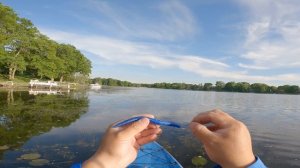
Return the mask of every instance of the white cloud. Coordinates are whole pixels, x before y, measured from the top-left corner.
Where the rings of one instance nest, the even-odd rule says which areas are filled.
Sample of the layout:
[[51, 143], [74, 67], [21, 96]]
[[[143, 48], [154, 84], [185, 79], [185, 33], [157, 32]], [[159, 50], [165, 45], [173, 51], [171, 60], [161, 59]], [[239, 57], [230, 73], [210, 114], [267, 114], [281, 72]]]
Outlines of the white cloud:
[[272, 82], [276, 81], [300, 83], [300, 74], [285, 74], [270, 76], [264, 76], [250, 75], [246, 72], [232, 71], [229, 65], [218, 61], [195, 55], [178, 55], [166, 48], [149, 43], [135, 42], [116, 39], [101, 36], [89, 35], [82, 35], [60, 31], [45, 29], [41, 31], [51, 38], [58, 41], [72, 44], [81, 50], [89, 52], [97, 56], [105, 61], [118, 64], [122, 64], [144, 66], [163, 69], [170, 68], [177, 68], [188, 72], [195, 73], [203, 77], [223, 79], [226, 80], [231, 80], [255, 82], [259, 81], [262, 82]]
[[260, 66], [250, 65], [246, 65], [242, 63], [238, 63], [238, 66], [243, 68], [257, 70], [264, 70], [268, 69], [268, 68]]
[[[133, 10], [121, 8], [117, 6], [114, 6], [103, 1], [98, 1], [90, 0], [87, 4], [89, 9], [97, 12], [97, 16], [93, 19], [89, 18], [84, 18], [89, 20], [90, 24], [99, 26], [100, 28], [104, 28], [110, 30], [116, 30], [113, 32], [119, 32], [121, 36], [140, 38], [154, 40], [161, 40], [172, 41], [180, 39], [184, 39], [188, 37], [193, 37], [199, 30], [194, 17], [190, 10], [183, 4], [179, 1], [175, 0], [162, 2], [155, 7], [148, 7], [149, 12], [141, 13], [137, 13]], [[103, 23], [103, 19], [99, 20], [99, 16], [108, 18], [107, 22]], [[150, 13], [159, 15], [159, 17], [153, 17], [149, 18], [149, 13]]]
[[244, 47], [245, 51], [242, 55], [243, 58], [251, 61], [251, 63], [242, 63], [240, 67], [251, 69], [277, 69], [300, 68], [300, 7], [300, 1], [296, 0], [284, 0], [280, 1], [272, 0], [237, 0], [245, 7], [249, 9], [249, 21], [246, 30], [247, 34]]

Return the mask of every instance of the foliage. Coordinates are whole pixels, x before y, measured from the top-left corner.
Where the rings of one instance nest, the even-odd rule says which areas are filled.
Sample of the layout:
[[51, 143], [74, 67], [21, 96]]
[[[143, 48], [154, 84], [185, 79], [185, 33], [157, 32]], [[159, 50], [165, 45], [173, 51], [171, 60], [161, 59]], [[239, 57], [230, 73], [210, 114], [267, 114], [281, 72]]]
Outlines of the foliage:
[[[30, 138], [37, 135], [47, 132], [53, 128], [58, 127], [64, 127], [69, 125], [77, 119], [83, 114], [87, 111], [88, 104], [88, 100], [85, 94], [75, 93], [71, 93], [68, 95], [29, 95], [28, 92], [13, 92], [13, 90], [10, 90], [6, 92], [0, 92], [0, 106], [2, 107], [0, 110], [0, 145], [7, 145], [13, 149], [17, 148], [21, 146]], [[0, 158], [3, 153], [0, 152]]]
[[88, 77], [91, 72], [91, 62], [78, 50], [75, 47], [68, 44], [59, 44], [40, 33], [37, 29], [31, 22], [31, 21], [24, 18], [20, 18], [10, 7], [5, 6], [0, 3], [0, 64], [1, 68], [0, 73], [7, 73], [10, 80], [14, 80], [16, 72], [19, 75], [29, 75], [34, 78], [44, 78], [53, 80], [58, 79], [62, 82], [64, 78], [72, 78], [74, 75], [79, 73], [84, 76]]
[[173, 83], [165, 83], [143, 84], [132, 83], [127, 81], [123, 81], [115, 79], [109, 78], [102, 78], [98, 77], [90, 80], [90, 83], [97, 83], [102, 85], [113, 86], [137, 87], [160, 88], [167, 89], [190, 90], [213, 91], [220, 91], [237, 92], [241, 92], [245, 93], [249, 92], [256, 93], [280, 93], [285, 94], [283, 93], [292, 94], [300, 94], [300, 91], [299, 86], [293, 85], [286, 85], [277, 87], [275, 86], [269, 86], [266, 84], [261, 83], [257, 83], [251, 84], [247, 82], [228, 82], [226, 83], [222, 81], [217, 81], [215, 85], [211, 83], [197, 84]]
[[99, 78], [94, 78], [90, 80], [90, 83], [97, 83], [102, 85], [113, 86], [131, 87], [139, 87], [142, 85], [138, 84], [135, 84], [127, 81], [123, 81], [115, 79], [109, 78], [101, 78], [97, 77]]

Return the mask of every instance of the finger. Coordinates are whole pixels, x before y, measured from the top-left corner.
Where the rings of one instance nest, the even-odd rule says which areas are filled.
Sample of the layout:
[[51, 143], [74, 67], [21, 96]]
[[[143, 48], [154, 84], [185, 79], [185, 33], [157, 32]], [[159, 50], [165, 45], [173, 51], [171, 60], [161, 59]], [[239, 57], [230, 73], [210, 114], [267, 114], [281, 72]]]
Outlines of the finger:
[[157, 124], [150, 123], [148, 127], [146, 128], [149, 129], [156, 128], [160, 128], [160, 125], [155, 125]]
[[227, 115], [224, 114], [224, 112], [217, 110], [214, 110], [210, 111], [198, 114], [197, 116], [193, 118], [192, 122], [197, 122], [203, 125], [205, 124], [212, 123], [215, 125], [222, 126], [226, 124], [229, 119]]
[[148, 143], [152, 142], [156, 140], [158, 136], [155, 134], [150, 135], [145, 137], [143, 137], [137, 140], [137, 143], [141, 146]]
[[[142, 116], [152, 118], [154, 118], [154, 115], [150, 114], [140, 114], [136, 115], [131, 116], [131, 118], [134, 117]], [[122, 119], [112, 123], [112, 124], [109, 125], [109, 129], [110, 128], [117, 124], [118, 123], [128, 119], [130, 118], [125, 118], [123, 119]]]
[[155, 128], [153, 129], [147, 129], [136, 135], [135, 138], [138, 139], [139, 138], [148, 136], [152, 134], [159, 134], [163, 131], [159, 128]]
[[141, 134], [142, 137], [145, 137], [152, 134], [159, 134], [162, 130], [160, 128], [156, 128], [154, 129], [150, 129], [142, 131]]
[[191, 122], [190, 125], [189, 125], [192, 132], [202, 143], [206, 143], [211, 141], [211, 140], [216, 137], [215, 136], [213, 132], [212, 132], [205, 126], [196, 122]]
[[[136, 115], [133, 115], [133, 117], [142, 116], [150, 118], [155, 118], [155, 116], [151, 114], [140, 114]], [[158, 128], [161, 126], [159, 125], [155, 125], [157, 124], [150, 123], [148, 127], [149, 128]]]
[[131, 116], [133, 117], [142, 116], [151, 118], [155, 118], [154, 115], [150, 114], [139, 114]]
[[138, 134], [147, 128], [150, 122], [148, 118], [143, 118], [129, 125], [128, 127], [124, 128], [124, 130], [120, 131], [120, 135], [123, 137], [136, 137], [134, 136]]
[[215, 130], [219, 130], [219, 127], [215, 125], [209, 125], [211, 126], [207, 126], [207, 129], [211, 131], [212, 132], [217, 131]]

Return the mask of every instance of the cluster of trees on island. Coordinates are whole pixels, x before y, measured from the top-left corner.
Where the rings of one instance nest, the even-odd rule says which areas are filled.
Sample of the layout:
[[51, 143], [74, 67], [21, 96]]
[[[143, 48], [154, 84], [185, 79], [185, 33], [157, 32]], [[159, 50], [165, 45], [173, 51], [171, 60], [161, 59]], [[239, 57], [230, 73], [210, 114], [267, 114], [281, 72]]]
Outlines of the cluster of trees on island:
[[214, 84], [210, 83], [191, 84], [181, 83], [168, 83], [162, 82], [164, 83], [144, 84], [132, 83], [127, 81], [123, 81], [115, 79], [109, 78], [95, 78], [90, 80], [91, 83], [98, 83], [103, 85], [112, 86], [136, 87], [158, 88], [167, 89], [189, 90], [208, 91], [222, 91], [233, 92], [256, 93], [268, 93], [291, 94], [300, 94], [300, 90], [299, 86], [295, 85], [290, 85], [274, 86], [270, 86], [266, 84], [262, 83], [255, 83], [251, 84], [247, 82], [228, 82], [226, 83], [222, 81], [218, 81]]
[[73, 46], [69, 44], [62, 44], [50, 39], [44, 35], [34, 26], [30, 20], [18, 16], [11, 8], [0, 3], [0, 73], [7, 75], [9, 80], [13, 80], [16, 74], [20, 76], [58, 80], [69, 79], [73, 77], [77, 74], [88, 76], [91, 72], [91, 62], [78, 50]]

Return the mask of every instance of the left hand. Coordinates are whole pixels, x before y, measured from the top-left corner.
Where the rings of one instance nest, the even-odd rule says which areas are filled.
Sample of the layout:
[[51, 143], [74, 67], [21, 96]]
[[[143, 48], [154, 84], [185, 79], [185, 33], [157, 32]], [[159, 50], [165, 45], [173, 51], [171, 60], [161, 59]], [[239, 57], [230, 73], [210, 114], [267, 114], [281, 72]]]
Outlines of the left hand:
[[[143, 145], [156, 140], [158, 136], [162, 131], [159, 126], [150, 123], [149, 118], [143, 118], [129, 125], [122, 127], [113, 128], [114, 123], [108, 128], [101, 144], [99, 148], [95, 154], [91, 158], [84, 162], [83, 167], [84, 168], [125, 168], [136, 159], [138, 151], [142, 145]], [[153, 115], [146, 114], [145, 117], [149, 117], [154, 118]]]

